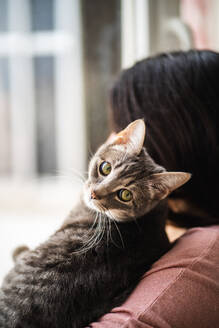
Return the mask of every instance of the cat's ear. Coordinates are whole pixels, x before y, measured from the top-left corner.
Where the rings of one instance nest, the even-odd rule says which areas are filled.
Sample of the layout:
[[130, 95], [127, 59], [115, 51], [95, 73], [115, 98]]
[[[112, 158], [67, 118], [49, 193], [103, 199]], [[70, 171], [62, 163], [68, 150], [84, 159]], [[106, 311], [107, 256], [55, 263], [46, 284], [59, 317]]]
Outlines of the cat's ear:
[[144, 143], [146, 127], [144, 122], [142, 119], [138, 119], [130, 124], [123, 130], [117, 134], [113, 136], [110, 143], [114, 145], [120, 145], [125, 147], [128, 152], [137, 155], [141, 152]]
[[116, 137], [117, 134], [115, 132], [111, 132], [111, 133], [108, 138], [107, 137], [106, 143], [109, 144], [113, 143], [115, 141]]
[[168, 196], [170, 193], [184, 184], [191, 178], [191, 174], [190, 173], [180, 172], [163, 172], [161, 173], [157, 173], [153, 174], [148, 177], [148, 181], [150, 188], [152, 192], [152, 198], [157, 200], [161, 200]]

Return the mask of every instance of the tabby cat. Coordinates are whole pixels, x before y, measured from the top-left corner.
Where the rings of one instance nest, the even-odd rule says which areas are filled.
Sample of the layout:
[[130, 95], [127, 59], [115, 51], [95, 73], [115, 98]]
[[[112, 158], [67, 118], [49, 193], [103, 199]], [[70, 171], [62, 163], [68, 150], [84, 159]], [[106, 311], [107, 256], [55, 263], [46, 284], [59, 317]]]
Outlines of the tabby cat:
[[143, 120], [137, 120], [100, 147], [90, 162], [88, 179], [85, 184], [80, 201], [70, 214], [60, 229], [53, 234], [49, 239], [34, 250], [26, 250], [18, 256], [14, 267], [5, 278], [0, 293], [0, 328], [80, 328], [85, 326], [124, 301], [145, 271], [171, 247], [164, 229], [164, 224], [166, 213], [166, 196], [175, 189], [182, 185], [190, 178], [190, 174], [181, 172], [166, 172], [164, 168], [155, 164], [143, 146], [145, 135], [145, 125]]

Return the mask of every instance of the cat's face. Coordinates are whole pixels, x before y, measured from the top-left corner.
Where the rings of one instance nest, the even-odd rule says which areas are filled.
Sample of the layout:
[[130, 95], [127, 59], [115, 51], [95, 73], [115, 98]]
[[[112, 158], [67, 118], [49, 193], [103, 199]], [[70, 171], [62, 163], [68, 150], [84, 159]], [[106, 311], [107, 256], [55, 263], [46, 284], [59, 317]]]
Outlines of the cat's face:
[[167, 196], [172, 191], [187, 181], [190, 177], [189, 173], [171, 172], [165, 172], [165, 169], [154, 163], [154, 162], [143, 147], [145, 136], [145, 125], [143, 120], [137, 120], [129, 125], [128, 127], [101, 146], [91, 160], [89, 167], [89, 176], [84, 188], [84, 199], [88, 207], [97, 211], [105, 213], [108, 217], [120, 221], [124, 221], [139, 217], [150, 211], [159, 201]]

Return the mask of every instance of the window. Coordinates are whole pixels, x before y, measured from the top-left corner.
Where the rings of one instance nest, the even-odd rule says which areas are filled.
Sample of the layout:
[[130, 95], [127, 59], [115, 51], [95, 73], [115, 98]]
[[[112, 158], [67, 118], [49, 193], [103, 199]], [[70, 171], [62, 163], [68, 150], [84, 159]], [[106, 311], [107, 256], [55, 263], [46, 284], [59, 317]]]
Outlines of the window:
[[[72, 0], [61, 1], [57, 0], [24, 0], [17, 2], [10, 0], [8, 1], [0, 1], [0, 12], [2, 16], [0, 20], [0, 91], [2, 102], [1, 110], [2, 124], [6, 127], [1, 130], [3, 144], [0, 149], [3, 160], [0, 169], [0, 175], [7, 174], [22, 177], [31, 177], [37, 174], [54, 174], [56, 170], [62, 170], [74, 166], [77, 170], [85, 168], [86, 161], [84, 109], [82, 99], [82, 81], [83, 77], [82, 62], [80, 18], [80, 2]], [[80, 154], [76, 153], [78, 146], [81, 150]]]

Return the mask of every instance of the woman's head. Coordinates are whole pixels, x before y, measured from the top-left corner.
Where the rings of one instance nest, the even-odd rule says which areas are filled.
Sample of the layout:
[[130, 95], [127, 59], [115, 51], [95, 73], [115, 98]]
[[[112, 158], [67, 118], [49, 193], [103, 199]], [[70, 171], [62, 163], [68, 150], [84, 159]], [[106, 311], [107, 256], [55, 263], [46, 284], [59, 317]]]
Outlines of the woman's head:
[[[178, 52], [163, 54], [140, 61], [128, 70], [123, 71], [113, 88], [111, 94], [111, 105], [112, 129], [117, 132], [122, 129], [133, 120], [140, 118], [144, 118], [147, 125], [148, 131], [147, 137], [145, 142], [147, 149], [152, 157], [160, 164], [164, 166], [169, 170], [182, 169], [190, 171], [194, 169], [187, 162], [186, 156], [188, 156], [202, 159], [201, 153], [204, 149], [208, 152], [213, 151], [215, 146], [216, 120], [217, 110], [219, 106], [219, 54], [209, 51], [198, 51], [193, 50], [186, 52]], [[200, 137], [202, 140], [202, 146], [200, 149]], [[196, 124], [196, 128], [194, 132], [194, 124]]]

